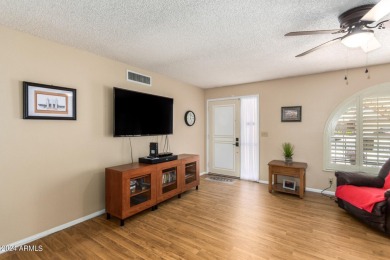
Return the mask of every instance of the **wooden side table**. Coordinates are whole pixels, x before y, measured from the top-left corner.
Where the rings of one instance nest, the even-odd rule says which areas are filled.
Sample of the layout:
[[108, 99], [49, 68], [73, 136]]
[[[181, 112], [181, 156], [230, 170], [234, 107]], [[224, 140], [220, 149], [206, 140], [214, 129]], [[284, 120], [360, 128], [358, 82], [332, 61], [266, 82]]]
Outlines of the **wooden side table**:
[[[288, 193], [297, 195], [301, 198], [303, 198], [305, 192], [306, 184], [306, 173], [307, 163], [302, 162], [298, 162], [286, 163], [283, 161], [278, 160], [274, 160], [268, 163], [269, 167], [269, 191], [271, 194], [273, 190], [276, 191]], [[278, 175], [294, 177], [295, 178], [299, 178], [300, 184], [295, 190], [291, 190], [283, 188], [283, 184], [277, 183], [277, 177]]]

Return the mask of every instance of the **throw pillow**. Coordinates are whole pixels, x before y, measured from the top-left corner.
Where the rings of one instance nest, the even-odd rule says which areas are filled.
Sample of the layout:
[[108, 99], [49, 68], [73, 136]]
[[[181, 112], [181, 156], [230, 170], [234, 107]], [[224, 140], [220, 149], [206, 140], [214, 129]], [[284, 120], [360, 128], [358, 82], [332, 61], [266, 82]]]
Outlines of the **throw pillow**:
[[386, 176], [385, 181], [383, 188], [386, 189], [390, 189], [390, 171], [389, 174]]

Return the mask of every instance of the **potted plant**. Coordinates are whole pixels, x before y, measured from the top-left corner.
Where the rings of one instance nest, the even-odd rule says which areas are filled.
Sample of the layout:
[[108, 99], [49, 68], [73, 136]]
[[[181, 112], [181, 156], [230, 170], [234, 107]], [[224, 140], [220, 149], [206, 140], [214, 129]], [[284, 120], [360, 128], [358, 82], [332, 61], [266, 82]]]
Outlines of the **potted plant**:
[[294, 154], [294, 145], [290, 144], [292, 143], [287, 142], [285, 143], [283, 143], [282, 146], [283, 150], [283, 154], [285, 158], [285, 162], [288, 163], [292, 163], [292, 157]]

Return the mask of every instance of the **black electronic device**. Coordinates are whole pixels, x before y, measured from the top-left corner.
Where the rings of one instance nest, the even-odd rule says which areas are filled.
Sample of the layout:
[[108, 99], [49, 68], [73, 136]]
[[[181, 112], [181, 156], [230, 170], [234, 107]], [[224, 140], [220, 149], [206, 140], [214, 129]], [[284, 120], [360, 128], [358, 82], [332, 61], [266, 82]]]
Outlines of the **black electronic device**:
[[170, 161], [177, 160], [178, 156], [176, 155], [169, 155], [171, 156], [159, 157], [149, 157], [151, 156], [141, 157], [139, 159], [139, 163], [154, 164]]
[[152, 142], [151, 141], [149, 148], [150, 148], [149, 151], [150, 151], [149, 156], [152, 157], [158, 157], [159, 153], [158, 152], [158, 143]]
[[173, 134], [173, 99], [171, 98], [148, 94], [114, 87], [113, 89], [114, 105], [114, 137], [131, 136], [170, 135], [168, 134]]
[[169, 152], [164, 152], [162, 153], [158, 153], [158, 157], [165, 157], [173, 155], [173, 153]]

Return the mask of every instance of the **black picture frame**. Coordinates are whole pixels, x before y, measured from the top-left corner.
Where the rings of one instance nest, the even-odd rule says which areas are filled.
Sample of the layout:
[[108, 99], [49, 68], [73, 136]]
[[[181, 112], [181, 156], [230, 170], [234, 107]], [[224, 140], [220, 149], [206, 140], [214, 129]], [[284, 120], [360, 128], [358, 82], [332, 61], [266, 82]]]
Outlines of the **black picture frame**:
[[24, 81], [23, 84], [23, 119], [33, 119], [56, 120], [76, 120], [76, 89], [48, 85]]
[[281, 110], [281, 122], [301, 122], [302, 120], [302, 106], [289, 106], [287, 107], [282, 107]]

